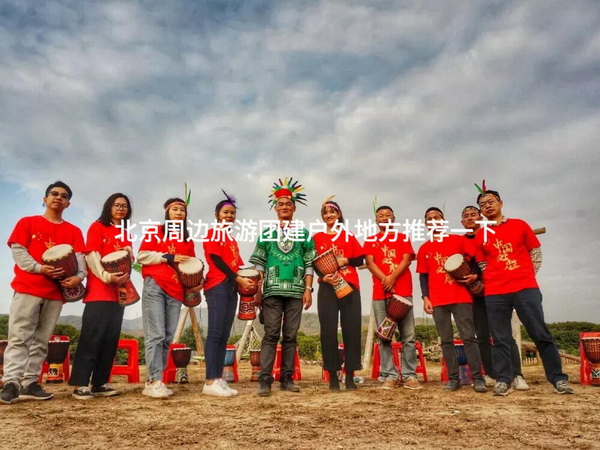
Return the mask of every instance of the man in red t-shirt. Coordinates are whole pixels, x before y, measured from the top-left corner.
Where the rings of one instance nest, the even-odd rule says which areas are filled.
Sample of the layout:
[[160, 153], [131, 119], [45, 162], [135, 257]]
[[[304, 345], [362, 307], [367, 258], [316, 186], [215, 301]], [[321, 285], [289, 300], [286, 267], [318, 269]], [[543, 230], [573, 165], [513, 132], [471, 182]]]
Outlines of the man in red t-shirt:
[[[54, 395], [45, 391], [37, 382], [48, 351], [48, 343], [62, 309], [63, 297], [60, 287], [75, 288], [81, 283], [87, 274], [84, 256], [84, 240], [80, 229], [62, 219], [63, 212], [70, 204], [72, 191], [65, 183], [58, 181], [47, 187], [43, 201], [45, 209], [44, 215], [25, 217], [19, 221], [8, 240], [15, 263], [15, 277], [11, 285], [15, 292], [11, 303], [9, 319], [8, 344], [4, 356], [4, 387], [0, 396], [0, 401], [7, 404], [14, 403], [20, 399], [49, 400]], [[58, 244], [68, 244], [72, 246], [77, 258], [78, 267], [76, 275], [64, 278], [65, 274], [63, 269], [44, 264], [41, 259], [44, 251]]]
[[[392, 208], [388, 206], [380, 206], [376, 211], [376, 221], [380, 229], [379, 233], [366, 239], [364, 245], [367, 266], [373, 277], [373, 300], [372, 304], [376, 322], [381, 323], [387, 316], [385, 299], [395, 295], [403, 298], [412, 304], [412, 279], [409, 267], [415, 255], [412, 245], [407, 236], [390, 227], [396, 221]], [[421, 389], [415, 372], [417, 364], [415, 345], [415, 331], [413, 310], [411, 309], [407, 316], [398, 324], [403, 346], [401, 366], [404, 387], [408, 389]], [[391, 343], [380, 340], [379, 344], [380, 358], [380, 376], [385, 378], [382, 388], [387, 389], [393, 388], [397, 385], [398, 374], [392, 359]]]
[[438, 207], [429, 207], [425, 214], [426, 225], [432, 234], [432, 239], [423, 243], [419, 249], [417, 257], [417, 272], [419, 276], [425, 312], [433, 315], [437, 330], [441, 338], [442, 353], [447, 367], [449, 380], [444, 389], [448, 391], [455, 391], [461, 388], [459, 364], [454, 344], [454, 333], [452, 325], [453, 316], [464, 345], [464, 350], [474, 383], [474, 391], [484, 393], [488, 391], [481, 370], [481, 359], [475, 335], [475, 326], [473, 320], [472, 299], [468, 288], [463, 284], [457, 282], [451, 275], [446, 272], [444, 265], [449, 257], [456, 254], [464, 255], [467, 251], [466, 241], [461, 236], [453, 235], [442, 235], [440, 227], [445, 219], [442, 212]]
[[572, 394], [573, 390], [568, 383], [568, 377], [562, 370], [562, 365], [558, 349], [545, 323], [542, 305], [542, 295], [535, 276], [541, 264], [541, 256], [540, 243], [527, 223], [519, 219], [510, 219], [505, 217], [502, 212], [503, 203], [497, 191], [487, 190], [478, 195], [477, 202], [483, 215], [494, 224], [489, 228], [483, 227], [478, 232], [474, 240], [477, 261], [482, 269], [485, 286], [485, 298], [490, 328], [494, 343], [492, 352], [496, 381], [493, 395], [506, 396], [512, 391], [513, 371], [511, 360], [510, 344], [512, 337], [511, 319], [513, 308], [534, 341], [542, 359], [547, 380], [554, 385], [554, 391], [559, 394]]

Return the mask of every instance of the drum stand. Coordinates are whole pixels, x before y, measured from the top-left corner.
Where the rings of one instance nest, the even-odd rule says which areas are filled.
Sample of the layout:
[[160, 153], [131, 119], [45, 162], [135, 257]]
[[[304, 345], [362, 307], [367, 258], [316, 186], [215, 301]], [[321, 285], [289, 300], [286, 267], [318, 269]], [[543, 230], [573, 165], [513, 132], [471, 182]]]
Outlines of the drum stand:
[[200, 327], [195, 312], [195, 308], [191, 307], [184, 307], [182, 312], [181, 312], [179, 320], [173, 340], [174, 344], [175, 343], [179, 342], [185, 326], [187, 320], [187, 316], [189, 315], [196, 345], [196, 351], [199, 356], [204, 356], [204, 350], [201, 337], [200, 331]]

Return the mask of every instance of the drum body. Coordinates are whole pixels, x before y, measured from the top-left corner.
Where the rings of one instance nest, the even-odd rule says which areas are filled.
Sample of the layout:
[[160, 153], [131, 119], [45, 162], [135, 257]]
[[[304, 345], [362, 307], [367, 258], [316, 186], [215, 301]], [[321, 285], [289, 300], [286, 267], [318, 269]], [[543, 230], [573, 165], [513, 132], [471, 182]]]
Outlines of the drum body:
[[[444, 270], [456, 280], [462, 280], [464, 277], [472, 274], [471, 268], [462, 254], [457, 253], [448, 257], [444, 264]], [[479, 280], [471, 285], [467, 285], [468, 288], [473, 294], [478, 295], [483, 292], [484, 284]]]
[[404, 319], [412, 309], [412, 303], [406, 299], [395, 294], [384, 300], [386, 303], [386, 310], [387, 316], [378, 327], [376, 334], [379, 339], [384, 342], [391, 342], [395, 332], [398, 323]]
[[[313, 261], [313, 265], [318, 271], [324, 275], [332, 275], [339, 271], [339, 266], [335, 255], [332, 248], [316, 257]], [[352, 288], [338, 272], [339, 280], [333, 287], [337, 298], [340, 299], [352, 293]]]
[[261, 351], [259, 350], [252, 350], [248, 353], [250, 353], [250, 361], [252, 373], [251, 371], [251, 377], [250, 381], [259, 381], [260, 369], [260, 359]]
[[187, 307], [193, 307], [198, 306], [201, 302], [201, 296], [199, 292], [189, 292], [189, 290], [195, 288], [201, 284], [203, 280], [204, 265], [202, 261], [191, 256], [189, 259], [178, 264], [176, 268], [179, 278], [185, 290], [185, 292], [183, 304]]
[[68, 340], [50, 340], [48, 346], [48, 352], [46, 360], [49, 366], [46, 381], [46, 383], [62, 383], [64, 380], [64, 364], [68, 354], [70, 343]]
[[591, 384], [596, 386], [600, 386], [600, 337], [582, 337], [581, 340], [586, 356], [590, 362], [591, 366]]
[[230, 383], [235, 382], [235, 377], [233, 367], [235, 359], [236, 354], [235, 349], [231, 349], [227, 348], [225, 353], [223, 373], [222, 372], [222, 377], [226, 382]]
[[177, 368], [175, 376], [175, 382], [181, 384], [185, 384], [189, 383], [189, 377], [187, 367], [190, 361], [192, 352], [191, 348], [187, 347], [183, 347], [181, 348], [174, 348], [171, 350], [171, 354], [175, 367]]
[[4, 368], [4, 355], [8, 342], [7, 340], [0, 340], [0, 380], [4, 373], [3, 366]]
[[[42, 260], [44, 264], [49, 265], [55, 268], [60, 268], [64, 270], [65, 274], [61, 279], [62, 280], [77, 274], [77, 259], [73, 247], [68, 244], [59, 244], [46, 250], [42, 255]], [[82, 299], [85, 295], [85, 288], [82, 283], [74, 287], [65, 287], [59, 284], [60, 280], [56, 280], [60, 287], [65, 301], [68, 302], [75, 302]]]
[[258, 289], [258, 285], [260, 278], [259, 272], [253, 269], [243, 269], [237, 272], [237, 275], [241, 277], [250, 279], [254, 281], [254, 288], [244, 288], [238, 285], [238, 291], [240, 298], [238, 317], [241, 320], [253, 320], [256, 318], [255, 297], [254, 297]]
[[[129, 252], [122, 250], [110, 253], [101, 258], [101, 263], [106, 272], [113, 273], [121, 272], [130, 276], [132, 268], [131, 258]], [[136, 289], [130, 279], [118, 287], [118, 301], [121, 306], [128, 306], [134, 304], [140, 300], [140, 297]]]

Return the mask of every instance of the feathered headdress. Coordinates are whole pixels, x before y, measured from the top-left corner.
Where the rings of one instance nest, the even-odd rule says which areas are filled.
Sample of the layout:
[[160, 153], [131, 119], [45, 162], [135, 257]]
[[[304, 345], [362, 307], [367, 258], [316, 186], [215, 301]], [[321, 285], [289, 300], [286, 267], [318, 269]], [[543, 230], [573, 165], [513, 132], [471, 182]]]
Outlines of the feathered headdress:
[[188, 189], [188, 186], [186, 182], [184, 185], [184, 199], [186, 207], [187, 207], [190, 205], [191, 199], [191, 189]]
[[271, 194], [269, 196], [269, 203], [271, 203], [271, 208], [276, 205], [278, 198], [287, 197], [291, 198], [293, 202], [302, 204], [306, 206], [306, 194], [300, 192], [305, 189], [297, 181], [293, 181], [293, 178], [286, 178], [284, 180], [278, 179], [279, 185], [276, 181], [273, 185]]
[[373, 212], [375, 216], [377, 213], [378, 203], [377, 198], [377, 194], [374, 198], [373, 203]]
[[236, 203], [236, 198], [231, 195], [230, 195], [225, 191], [222, 188], [221, 190], [227, 199], [222, 202], [230, 204], [235, 208], [237, 208]]
[[484, 195], [485, 194], [487, 190], [485, 180], [485, 178], [482, 182], [482, 187], [481, 187], [475, 183], [474, 184], [478, 191], [480, 195]]

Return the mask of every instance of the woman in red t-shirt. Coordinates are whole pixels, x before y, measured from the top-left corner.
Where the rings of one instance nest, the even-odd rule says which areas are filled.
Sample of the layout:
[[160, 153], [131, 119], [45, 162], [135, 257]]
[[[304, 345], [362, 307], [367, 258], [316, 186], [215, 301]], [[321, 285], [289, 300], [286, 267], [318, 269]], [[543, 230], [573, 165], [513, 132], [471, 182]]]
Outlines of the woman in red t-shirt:
[[[115, 192], [104, 203], [101, 215], [89, 228], [86, 241], [86, 261], [89, 270], [86, 295], [83, 301], [85, 306], [82, 318], [82, 325], [77, 350], [75, 354], [69, 384], [77, 387], [71, 396], [80, 400], [118, 395], [117, 391], [108, 385], [109, 378], [116, 352], [121, 329], [124, 309], [118, 302], [118, 286], [128, 280], [129, 274], [120, 273], [110, 273], [102, 268], [101, 258], [114, 251], [125, 250], [132, 254], [131, 242], [127, 235], [126, 229], [127, 221], [131, 218], [132, 210], [131, 202], [125, 194]], [[91, 378], [92, 388], [88, 387]]]
[[[341, 369], [340, 355], [338, 348], [338, 318], [341, 325], [344, 345], [344, 369], [346, 373], [345, 385], [347, 390], [353, 390], [357, 389], [354, 379], [354, 372], [361, 369], [360, 357], [361, 353], [361, 302], [359, 280], [356, 268], [364, 264], [364, 253], [361, 246], [353, 235], [344, 229], [344, 221], [341, 209], [337, 203], [328, 198], [323, 204], [321, 210], [321, 216], [326, 225], [326, 231], [317, 233], [313, 237], [317, 253], [322, 254], [332, 248], [341, 268], [336, 274], [323, 276], [319, 273], [318, 310], [321, 334], [321, 343], [323, 355], [323, 368], [329, 372], [330, 390], [340, 390], [338, 373]], [[338, 281], [341, 276], [352, 288], [352, 292], [339, 300], [333, 287]]]
[[[174, 394], [162, 381], [162, 375], [167, 362], [168, 353], [178, 322], [184, 295], [184, 289], [173, 265], [195, 256], [194, 242], [190, 240], [186, 224], [187, 214], [187, 205], [181, 198], [170, 198], [164, 203], [166, 224], [149, 230], [142, 241], [138, 255], [138, 262], [143, 265], [142, 272], [144, 283], [142, 298], [142, 306], [147, 374], [147, 380], [142, 394], [155, 398], [163, 398]], [[202, 284], [190, 291], [200, 292]]]
[[230, 235], [231, 227], [235, 221], [237, 209], [234, 198], [228, 195], [223, 191], [227, 198], [219, 202], [215, 208], [215, 217], [218, 224], [210, 230], [203, 244], [204, 252], [209, 268], [205, 283], [205, 293], [208, 310], [208, 329], [205, 350], [206, 380], [203, 390], [203, 394], [225, 397], [237, 395], [238, 391], [229, 387], [226, 381], [222, 377], [226, 348], [238, 303], [237, 285], [247, 288], [254, 286], [255, 282], [237, 275], [240, 266], [243, 262], [240, 256], [237, 241]]

